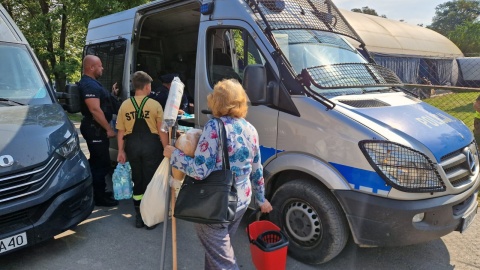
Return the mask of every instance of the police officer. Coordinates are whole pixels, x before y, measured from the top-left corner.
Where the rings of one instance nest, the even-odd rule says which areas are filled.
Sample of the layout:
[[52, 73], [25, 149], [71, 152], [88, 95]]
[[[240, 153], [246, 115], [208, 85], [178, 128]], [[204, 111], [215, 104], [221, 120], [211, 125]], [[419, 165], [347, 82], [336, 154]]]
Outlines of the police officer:
[[[152, 78], [146, 73], [142, 71], [136, 71], [132, 77], [132, 84], [135, 90], [135, 96], [128, 99], [123, 102], [119, 109], [116, 127], [118, 131], [117, 139], [118, 145], [118, 152], [117, 161], [123, 164], [128, 160], [131, 166], [132, 171], [133, 191], [133, 202], [136, 213], [136, 228], [145, 227], [140, 212], [140, 203], [147, 186], [154, 175], [163, 158], [163, 150], [168, 142], [168, 134], [160, 131], [163, 118], [163, 109], [157, 101], [148, 97], [151, 92], [151, 86]], [[151, 230], [154, 226], [146, 228]]]
[[[81, 79], [78, 84], [80, 95], [83, 102], [81, 102], [81, 111], [83, 118], [81, 122], [80, 129], [82, 135], [86, 141], [90, 155], [89, 162], [93, 179], [94, 199], [96, 206], [105, 206], [109, 207], [118, 205], [118, 202], [105, 193], [106, 186], [105, 179], [106, 175], [110, 172], [111, 168], [109, 153], [109, 138], [115, 137], [116, 133], [109, 124], [117, 106], [110, 93], [96, 80], [103, 74], [103, 68], [101, 60], [97, 56], [91, 55], [86, 55], [83, 61], [83, 74]], [[117, 95], [118, 89], [115, 82], [112, 88], [112, 94]]]
[[[175, 73], [171, 73], [160, 76], [160, 80], [162, 84], [158, 86], [158, 88], [152, 90], [150, 94], [149, 93], [149, 97], [154, 99], [159, 102], [163, 109], [165, 109], [165, 106], [168, 98], [169, 92], [170, 87], [174, 77], [178, 77], [179, 75]], [[181, 101], [179, 110], [179, 114], [183, 114], [187, 111], [188, 107], [188, 99], [185, 91], [182, 96], [182, 100]]]

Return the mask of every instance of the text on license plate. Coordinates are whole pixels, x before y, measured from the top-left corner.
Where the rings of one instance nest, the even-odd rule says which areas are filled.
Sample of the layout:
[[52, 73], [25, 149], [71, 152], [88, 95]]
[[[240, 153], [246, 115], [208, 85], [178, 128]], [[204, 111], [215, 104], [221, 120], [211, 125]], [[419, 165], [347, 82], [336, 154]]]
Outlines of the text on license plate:
[[27, 244], [27, 237], [25, 232], [9, 237], [0, 240], [0, 253], [2, 253], [19, 247], [23, 246]]

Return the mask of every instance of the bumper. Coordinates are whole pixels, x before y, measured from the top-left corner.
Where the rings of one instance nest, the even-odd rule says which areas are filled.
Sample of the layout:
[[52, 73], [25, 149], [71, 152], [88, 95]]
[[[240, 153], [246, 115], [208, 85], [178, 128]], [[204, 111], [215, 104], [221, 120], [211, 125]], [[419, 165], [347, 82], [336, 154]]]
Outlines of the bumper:
[[[87, 179], [79, 184], [58, 194], [58, 195], [43, 203], [30, 208], [25, 209], [1, 216], [0, 217], [0, 239], [2, 239], [25, 232], [27, 237], [27, 244], [21, 247], [31, 246], [42, 241], [49, 239], [58, 234], [73, 227], [88, 217], [91, 213], [94, 207], [93, 196], [93, 191], [91, 183], [91, 179]], [[13, 249], [0, 254], [1, 256], [17, 249]]]
[[[472, 220], [462, 218], [468, 216], [477, 210], [477, 190], [472, 190], [456, 196], [452, 199], [448, 200], [443, 197], [417, 201], [403, 201], [384, 198], [352, 191], [336, 191], [335, 193], [345, 211], [355, 242], [361, 246], [401, 246], [415, 244], [437, 239], [453, 231], [461, 231], [464, 223]], [[424, 219], [419, 222], [413, 222], [412, 220], [415, 215], [421, 213], [425, 213]]]

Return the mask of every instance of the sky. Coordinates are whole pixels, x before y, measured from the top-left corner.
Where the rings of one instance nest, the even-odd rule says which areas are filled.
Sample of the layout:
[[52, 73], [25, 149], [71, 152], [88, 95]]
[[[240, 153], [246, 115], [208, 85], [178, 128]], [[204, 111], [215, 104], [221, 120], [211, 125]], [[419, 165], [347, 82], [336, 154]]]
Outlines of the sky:
[[425, 26], [431, 24], [431, 21], [435, 14], [435, 8], [440, 4], [448, 2], [450, 0], [361, 0], [363, 1], [355, 0], [331, 0], [338, 7], [343, 9], [350, 10], [353, 8], [360, 8], [367, 6], [372, 9], [373, 9], [380, 15], [386, 15], [387, 19], [398, 20], [403, 20], [408, 23], [416, 25], [421, 23]]

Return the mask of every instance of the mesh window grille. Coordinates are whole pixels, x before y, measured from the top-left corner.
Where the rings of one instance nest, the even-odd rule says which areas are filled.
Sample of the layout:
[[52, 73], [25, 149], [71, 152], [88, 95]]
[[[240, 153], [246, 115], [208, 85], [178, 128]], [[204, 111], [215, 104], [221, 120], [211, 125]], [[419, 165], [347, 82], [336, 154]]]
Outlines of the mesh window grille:
[[364, 141], [359, 144], [362, 150], [372, 166], [377, 172], [384, 176], [384, 180], [389, 184], [402, 191], [411, 192], [437, 192], [446, 190], [445, 185], [438, 174], [432, 161], [428, 159], [425, 155], [415, 150], [391, 142], [371, 141]]
[[86, 48], [86, 55], [94, 55], [98, 56], [101, 60], [104, 68], [103, 75], [97, 80], [107, 89], [111, 89], [112, 85], [116, 82], [121, 83], [123, 79], [123, 72], [125, 59], [126, 45], [126, 40], [118, 40], [114, 41], [108, 42], [91, 45]]
[[[329, 0], [292, 0], [286, 1], [264, 0], [248, 0], [250, 4], [257, 5], [259, 14], [257, 12], [257, 23], [265, 29], [268, 25], [271, 30], [294, 29], [306, 29], [327, 31], [336, 33], [350, 37], [362, 43], [361, 39], [347, 22], [338, 10], [336, 6]], [[265, 16], [266, 22], [262, 20], [261, 15]]]
[[391, 86], [395, 85], [399, 86], [402, 84], [399, 78], [390, 70], [384, 67], [375, 64], [359, 63], [342, 63], [340, 64], [336, 64], [307, 68], [307, 72], [314, 81], [314, 85], [320, 88], [336, 88], [357, 87], [380, 86], [384, 85], [387, 86]]

